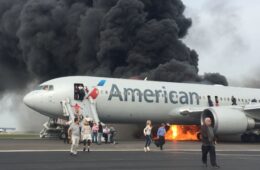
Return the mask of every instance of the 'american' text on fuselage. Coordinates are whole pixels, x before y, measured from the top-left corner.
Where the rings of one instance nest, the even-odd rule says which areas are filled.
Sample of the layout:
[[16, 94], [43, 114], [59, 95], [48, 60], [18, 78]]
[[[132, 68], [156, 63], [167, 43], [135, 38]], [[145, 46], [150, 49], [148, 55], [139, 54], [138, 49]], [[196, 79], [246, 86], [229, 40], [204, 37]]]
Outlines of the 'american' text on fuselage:
[[121, 92], [119, 88], [116, 84], [112, 84], [108, 100], [117, 99], [120, 101], [128, 101], [137, 102], [135, 101], [142, 102], [143, 100], [149, 103], [159, 103], [160, 101], [160, 97], [163, 97], [163, 101], [164, 103], [183, 104], [194, 104], [199, 105], [200, 103], [199, 95], [195, 92], [175, 91], [167, 91], [165, 87], [163, 85], [162, 89], [154, 90], [148, 89], [144, 89], [142, 92], [140, 89], [136, 88], [123, 88], [123, 93]]

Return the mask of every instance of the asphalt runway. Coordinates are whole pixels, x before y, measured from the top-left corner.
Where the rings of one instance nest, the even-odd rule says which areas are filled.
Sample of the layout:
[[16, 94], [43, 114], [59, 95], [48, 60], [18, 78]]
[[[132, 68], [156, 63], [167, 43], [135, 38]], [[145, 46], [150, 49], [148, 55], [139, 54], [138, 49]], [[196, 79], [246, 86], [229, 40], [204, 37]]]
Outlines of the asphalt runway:
[[[91, 153], [80, 151], [77, 156], [69, 156], [69, 145], [64, 144], [60, 141], [52, 140], [0, 140], [0, 170], [61, 170], [89, 169], [120, 170], [124, 169], [129, 170], [147, 170], [166, 170], [171, 169], [182, 170], [213, 169], [210, 167], [206, 168], [201, 165], [200, 142], [168, 142], [165, 146], [165, 151], [160, 151], [153, 145], [151, 146], [152, 152], [143, 152], [143, 141], [122, 142], [117, 145], [110, 144], [94, 145], [93, 144]], [[227, 169], [246, 170], [244, 169], [256, 170], [260, 169], [260, 144], [238, 144], [227, 143], [217, 145], [217, 160], [222, 169]]]

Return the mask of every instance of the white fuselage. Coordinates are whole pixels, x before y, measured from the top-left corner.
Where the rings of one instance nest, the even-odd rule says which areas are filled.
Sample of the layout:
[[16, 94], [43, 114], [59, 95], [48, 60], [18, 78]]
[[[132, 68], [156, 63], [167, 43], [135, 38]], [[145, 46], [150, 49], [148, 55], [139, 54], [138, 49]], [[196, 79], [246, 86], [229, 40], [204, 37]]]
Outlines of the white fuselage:
[[[90, 90], [96, 87], [99, 91], [99, 95], [96, 99], [97, 112], [99, 117], [102, 122], [124, 123], [137, 123], [144, 122], [148, 119], [152, 120], [155, 122], [166, 122], [180, 124], [200, 124], [200, 120], [196, 118], [188, 116], [184, 116], [179, 113], [182, 108], [191, 108], [208, 107], [208, 100], [207, 96], [211, 96], [211, 100], [215, 103], [215, 96], [217, 96], [219, 101], [219, 106], [229, 106], [232, 104], [231, 97], [235, 97], [238, 105], [246, 105], [254, 99], [258, 102], [260, 101], [260, 90], [256, 89], [229, 87], [218, 85], [204, 85], [198, 84], [176, 83], [149, 81], [139, 80], [121, 79], [97, 77], [79, 76], [73, 76], [54, 79], [43, 83], [40, 87], [52, 85], [53, 90], [47, 90], [39, 89], [31, 92], [25, 96], [24, 101], [26, 105], [40, 113], [52, 117], [63, 117], [62, 108], [60, 102], [67, 98], [74, 100], [74, 84], [82, 84]], [[100, 81], [106, 82], [99, 86], [98, 85]]]

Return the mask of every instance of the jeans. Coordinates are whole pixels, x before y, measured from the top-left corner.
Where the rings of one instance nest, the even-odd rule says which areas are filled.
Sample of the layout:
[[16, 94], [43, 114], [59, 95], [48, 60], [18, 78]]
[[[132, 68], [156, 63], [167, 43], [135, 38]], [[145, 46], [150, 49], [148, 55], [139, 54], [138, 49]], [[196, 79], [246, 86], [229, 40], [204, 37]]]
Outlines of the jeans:
[[108, 143], [108, 134], [106, 134], [104, 133], [103, 135], [105, 139], [105, 143]]
[[159, 136], [159, 140], [158, 141], [160, 149], [161, 150], [163, 150], [163, 146], [165, 143], [165, 137], [163, 136]]
[[109, 138], [110, 142], [110, 143], [114, 143], [114, 133], [112, 131]]
[[150, 135], [146, 135], [145, 138], [145, 147], [149, 147], [151, 143], [151, 136]]
[[216, 166], [216, 157], [215, 146], [213, 145], [206, 146], [202, 145], [202, 162], [205, 164], [207, 164], [207, 156], [208, 152], [210, 154], [210, 158], [211, 164], [212, 166]]
[[92, 143], [97, 143], [97, 133], [95, 132], [93, 133], [92, 134]]
[[103, 133], [99, 132], [98, 131], [97, 142], [99, 144], [101, 144], [102, 141], [101, 141]]

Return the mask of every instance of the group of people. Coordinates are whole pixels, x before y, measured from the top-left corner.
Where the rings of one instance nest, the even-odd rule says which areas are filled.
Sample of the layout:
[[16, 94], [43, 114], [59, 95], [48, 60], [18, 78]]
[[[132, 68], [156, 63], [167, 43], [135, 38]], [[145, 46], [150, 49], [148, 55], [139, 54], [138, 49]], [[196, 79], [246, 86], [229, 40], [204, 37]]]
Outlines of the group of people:
[[[146, 125], [146, 126], [143, 131], [145, 138], [145, 145], [144, 150], [145, 152], [150, 151], [150, 146], [152, 142], [152, 124], [151, 120], [147, 120]], [[165, 125], [166, 124], [162, 123], [160, 128], [158, 129], [157, 133], [157, 137], [155, 141], [155, 145], [158, 147], [160, 147], [160, 150], [163, 150], [163, 146], [165, 143], [165, 136], [166, 132]]]
[[[210, 158], [211, 166], [215, 168], [219, 168], [219, 167], [216, 162], [216, 150], [215, 152], [216, 139], [214, 131], [212, 126], [212, 122], [211, 118], [207, 117], [204, 120], [202, 127], [201, 125], [201, 130], [200, 135], [201, 133], [202, 148], [201, 146], [202, 154], [202, 160], [203, 166], [207, 167], [208, 166], [207, 161], [207, 157], [208, 153], [210, 154]], [[151, 120], [147, 120], [146, 125], [143, 131], [145, 138], [145, 144], [144, 151], [146, 152], [151, 150], [150, 146], [153, 140], [152, 135], [152, 124]], [[157, 131], [157, 136], [154, 141], [155, 145], [161, 149], [159, 150], [163, 150], [163, 146], [165, 143], [166, 126], [163, 122]]]
[[[100, 145], [102, 141], [102, 137], [104, 137], [106, 143], [114, 143], [115, 130], [113, 127], [109, 128], [106, 125], [104, 128], [101, 122], [95, 123], [90, 118], [86, 117], [82, 119], [80, 116], [75, 115], [74, 122], [69, 126], [68, 131], [68, 136], [71, 140], [71, 146], [70, 155], [77, 155], [77, 149], [80, 142], [84, 143], [83, 144], [83, 151], [90, 151], [90, 147], [91, 143], [95, 143]], [[210, 117], [206, 117], [201, 127], [202, 155], [202, 161], [205, 167], [207, 164], [207, 154], [210, 154], [211, 165], [214, 167], [219, 168], [216, 162], [216, 155], [215, 148], [216, 140], [214, 132], [211, 121], [212, 121]], [[147, 152], [151, 151], [150, 146], [153, 140], [152, 133], [153, 126], [151, 120], [147, 120], [145, 128], [143, 129], [143, 133], [145, 137], [145, 144], [144, 151]], [[158, 129], [156, 134], [156, 138], [154, 138], [154, 144], [162, 150], [165, 143], [166, 124], [162, 123]]]
[[95, 143], [100, 145], [102, 142], [102, 137], [104, 137], [105, 141], [105, 143], [114, 143], [114, 140], [115, 130], [113, 127], [109, 128], [106, 125], [104, 129], [100, 121], [98, 124], [94, 123], [91, 119], [87, 118], [84, 119], [82, 125], [80, 123], [80, 119], [77, 117], [75, 117], [73, 122], [68, 129], [68, 137], [71, 141], [71, 147], [70, 154], [73, 155], [77, 155], [77, 150], [80, 142], [84, 143], [83, 144], [83, 151], [87, 151], [90, 152], [90, 147], [91, 143]]

